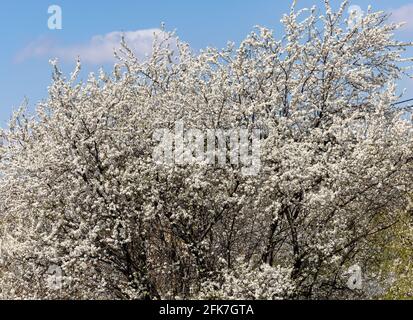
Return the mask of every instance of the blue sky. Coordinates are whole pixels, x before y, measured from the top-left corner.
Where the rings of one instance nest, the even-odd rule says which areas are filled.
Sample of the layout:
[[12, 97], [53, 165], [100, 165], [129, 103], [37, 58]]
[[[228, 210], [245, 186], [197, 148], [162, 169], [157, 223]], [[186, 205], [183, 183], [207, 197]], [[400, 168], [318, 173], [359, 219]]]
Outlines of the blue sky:
[[[0, 2], [0, 30], [2, 30], [2, 43], [0, 47], [0, 126], [4, 126], [10, 116], [12, 109], [17, 107], [26, 96], [31, 106], [47, 96], [47, 87], [50, 83], [51, 71], [48, 60], [57, 55], [62, 55], [61, 63], [63, 70], [68, 73], [74, 66], [73, 56], [76, 52], [84, 54], [86, 59], [84, 68], [87, 72], [96, 70], [102, 66], [109, 68], [110, 64], [105, 49], [108, 42], [116, 40], [119, 32], [131, 32], [130, 36], [148, 42], [147, 34], [143, 30], [158, 28], [164, 21], [168, 30], [177, 29], [178, 36], [197, 50], [209, 45], [223, 47], [228, 40], [238, 42], [244, 38], [255, 25], [262, 25], [280, 32], [279, 21], [283, 13], [289, 11], [290, 1], [282, 0], [153, 0], [112, 0], [60, 0], [17, 0]], [[408, 19], [413, 16], [413, 0], [374, 1], [354, 0], [351, 4], [358, 5], [365, 10], [370, 3], [374, 9], [394, 12], [397, 19]], [[47, 23], [49, 18], [48, 7], [55, 4], [62, 8], [63, 30], [49, 30]], [[405, 40], [413, 40], [413, 23], [397, 36]], [[322, 8], [322, 0], [298, 0], [299, 6], [307, 7], [317, 5]], [[332, 0], [333, 5], [339, 6], [340, 1]], [[413, 90], [406, 95], [413, 98]], [[406, 81], [402, 83], [407, 87], [411, 84]]]

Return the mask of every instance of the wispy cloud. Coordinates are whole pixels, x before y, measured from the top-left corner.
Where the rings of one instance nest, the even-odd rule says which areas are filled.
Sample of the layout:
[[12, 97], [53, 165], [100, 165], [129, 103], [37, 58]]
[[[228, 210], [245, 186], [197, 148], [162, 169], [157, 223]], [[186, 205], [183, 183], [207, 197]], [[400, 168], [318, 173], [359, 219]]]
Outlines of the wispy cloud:
[[408, 4], [398, 8], [390, 11], [391, 15], [390, 20], [397, 23], [403, 22], [406, 24], [402, 27], [401, 31], [413, 31], [413, 22], [411, 18], [413, 17], [413, 2], [412, 4]]
[[143, 59], [146, 55], [151, 54], [152, 49], [152, 45], [155, 35], [162, 35], [163, 31], [159, 29], [146, 29], [141, 30], [122, 32], [117, 31], [108, 33], [104, 35], [97, 35], [92, 37], [89, 42], [83, 44], [61, 45], [54, 41], [48, 38], [41, 38], [31, 43], [18, 53], [15, 58], [15, 62], [22, 62], [34, 57], [59, 58], [60, 60], [73, 62], [79, 56], [83, 62], [91, 64], [100, 64], [109, 63], [114, 61], [114, 50], [119, 48], [122, 36], [123, 35], [128, 45], [138, 57]]

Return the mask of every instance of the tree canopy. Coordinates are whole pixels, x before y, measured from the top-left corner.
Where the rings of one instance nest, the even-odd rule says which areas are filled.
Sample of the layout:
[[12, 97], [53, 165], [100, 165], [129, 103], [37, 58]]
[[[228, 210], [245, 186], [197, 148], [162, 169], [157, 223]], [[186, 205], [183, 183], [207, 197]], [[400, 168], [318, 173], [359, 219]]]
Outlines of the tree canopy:
[[[23, 108], [14, 114], [9, 128], [2, 131], [0, 192], [2, 249], [3, 262], [0, 268], [0, 297], [5, 298], [153, 299], [204, 298], [222, 298], [226, 299], [339, 298], [366, 296], [366, 291], [348, 289], [343, 273], [354, 264], [368, 271], [370, 239], [397, 224], [412, 192], [412, 123], [394, 103], [399, 99], [395, 83], [406, 73], [411, 61], [402, 55], [411, 44], [395, 40], [394, 33], [400, 25], [387, 23], [387, 13], [370, 10], [357, 21], [346, 19], [347, 1], [336, 12], [326, 0], [323, 14], [316, 8], [297, 11], [294, 4], [290, 13], [283, 16], [284, 36], [278, 40], [268, 28], [258, 27], [237, 47], [231, 43], [223, 49], [208, 48], [197, 54], [173, 33], [164, 31], [154, 42], [152, 54], [146, 60], [140, 61], [124, 42], [116, 54], [118, 61], [110, 74], [102, 71], [83, 82], [78, 80], [81, 62], [67, 79], [53, 60], [54, 73], [47, 100], [39, 104], [35, 116], [28, 116]], [[159, 145], [157, 134], [163, 130], [173, 133], [179, 121], [186, 135], [191, 129], [200, 132], [246, 130], [248, 143], [254, 140], [251, 132], [259, 132], [260, 167], [256, 174], [242, 174], [241, 165], [228, 160], [224, 166], [202, 161], [183, 163], [172, 157], [170, 163], [154, 162], [154, 151]], [[49, 287], [46, 280], [50, 266], [56, 266], [62, 271], [62, 283], [58, 290]], [[222, 139], [224, 146], [234, 141], [227, 136]]]

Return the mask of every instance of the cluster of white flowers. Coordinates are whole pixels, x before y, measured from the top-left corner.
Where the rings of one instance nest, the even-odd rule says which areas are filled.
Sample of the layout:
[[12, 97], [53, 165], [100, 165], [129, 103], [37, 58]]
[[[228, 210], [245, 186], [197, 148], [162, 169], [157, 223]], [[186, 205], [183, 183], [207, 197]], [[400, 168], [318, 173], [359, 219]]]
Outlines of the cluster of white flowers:
[[[217, 282], [223, 297], [234, 298], [330, 297], [344, 288], [340, 280], [341, 268], [365, 257], [363, 244], [372, 236], [391, 226], [398, 219], [397, 212], [407, 207], [407, 194], [412, 191], [412, 125], [393, 104], [398, 98], [394, 84], [406, 70], [400, 65], [412, 60], [403, 59], [403, 51], [412, 44], [397, 41], [392, 36], [398, 25], [386, 23], [386, 13], [369, 11], [355, 24], [349, 27], [345, 20], [347, 1], [335, 13], [326, 0], [326, 13], [320, 17], [316, 9], [296, 12], [295, 7], [282, 19], [286, 36], [279, 40], [265, 27], [251, 33], [236, 49], [232, 43], [222, 50], [208, 48], [197, 55], [171, 32], [154, 42], [153, 53], [146, 61], [139, 61], [125, 43], [116, 55], [119, 60], [111, 74], [90, 75], [85, 83], [77, 81], [81, 63], [67, 80], [53, 61], [54, 73], [48, 99], [39, 105], [35, 116], [29, 118], [23, 109], [13, 115], [9, 129], [1, 131], [2, 143], [0, 150], [0, 223], [3, 262], [0, 268], [0, 297], [5, 298], [108, 298], [131, 299], [189, 298], [198, 296], [204, 283]], [[158, 142], [153, 136], [159, 129], [173, 131], [177, 122], [185, 123], [185, 130], [261, 130], [259, 175], [248, 176], [229, 161], [223, 167], [198, 163], [159, 166], [152, 157]], [[44, 280], [51, 264], [62, 269], [62, 288], [52, 291]], [[244, 259], [246, 264], [237, 267], [238, 258]]]
[[279, 267], [272, 267], [267, 264], [263, 264], [258, 267], [253, 268], [246, 263], [239, 263], [231, 269], [226, 269], [222, 271], [221, 277], [221, 281], [213, 281], [209, 280], [203, 283], [198, 298], [203, 299], [236, 300], [277, 300], [284, 299], [292, 295], [294, 291], [294, 283], [291, 277], [291, 270]]

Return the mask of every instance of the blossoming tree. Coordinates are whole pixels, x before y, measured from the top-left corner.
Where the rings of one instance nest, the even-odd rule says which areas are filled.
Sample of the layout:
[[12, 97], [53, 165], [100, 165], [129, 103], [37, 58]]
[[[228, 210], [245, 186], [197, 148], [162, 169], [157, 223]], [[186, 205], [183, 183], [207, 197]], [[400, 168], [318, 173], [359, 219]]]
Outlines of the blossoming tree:
[[[286, 34], [278, 40], [271, 30], [259, 27], [236, 48], [233, 43], [221, 51], [210, 47], [196, 54], [172, 33], [159, 35], [147, 60], [139, 61], [125, 43], [117, 54], [118, 62], [111, 73], [91, 74], [85, 83], [77, 81], [81, 64], [67, 80], [53, 61], [54, 74], [47, 101], [38, 105], [36, 115], [30, 118], [23, 109], [15, 113], [8, 129], [2, 131], [0, 191], [2, 250], [0, 273], [0, 291], [3, 298], [109, 298], [132, 299], [191, 298], [243, 298], [260, 299], [350, 297], [364, 293], [346, 287], [346, 279], [342, 275], [348, 267], [358, 263], [362, 269], [369, 263], [368, 244], [370, 238], [397, 223], [400, 211], [407, 206], [407, 196], [412, 190], [412, 124], [394, 104], [398, 99], [395, 83], [406, 71], [411, 60], [401, 58], [409, 44], [395, 40], [393, 34], [399, 25], [386, 23], [387, 14], [370, 10], [357, 20], [347, 21], [347, 1], [335, 12], [326, 0], [324, 14], [320, 16], [316, 8], [298, 11], [295, 6], [282, 19]], [[153, 135], [160, 129], [174, 130], [177, 120], [185, 124], [185, 130], [236, 129], [260, 130], [260, 171], [254, 175], [243, 175], [238, 164], [217, 166], [202, 162], [159, 164], [152, 157], [158, 142]], [[51, 265], [62, 271], [59, 286], [50, 286], [47, 279]]]

